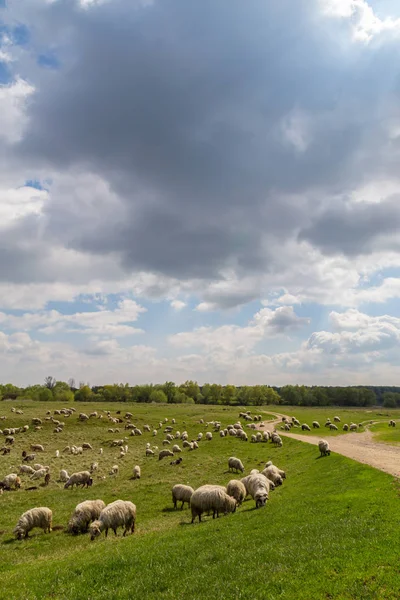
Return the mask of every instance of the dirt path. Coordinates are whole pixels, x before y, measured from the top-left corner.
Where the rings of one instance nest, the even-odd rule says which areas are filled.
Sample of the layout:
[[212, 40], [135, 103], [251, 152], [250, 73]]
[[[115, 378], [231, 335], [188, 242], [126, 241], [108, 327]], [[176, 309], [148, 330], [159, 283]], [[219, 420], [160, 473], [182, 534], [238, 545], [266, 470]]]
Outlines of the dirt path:
[[[373, 467], [400, 478], [400, 446], [393, 446], [373, 441], [373, 437], [371, 432], [368, 430], [362, 433], [348, 433], [342, 436], [330, 437], [328, 439], [331, 450], [362, 463], [367, 464]], [[320, 436], [313, 436], [290, 433], [279, 430], [279, 435], [289, 437], [304, 442], [317, 445], [323, 435], [322, 431]], [[276, 425], [281, 424], [282, 415], [278, 413], [274, 413], [278, 420], [265, 423], [264, 429], [273, 430]]]

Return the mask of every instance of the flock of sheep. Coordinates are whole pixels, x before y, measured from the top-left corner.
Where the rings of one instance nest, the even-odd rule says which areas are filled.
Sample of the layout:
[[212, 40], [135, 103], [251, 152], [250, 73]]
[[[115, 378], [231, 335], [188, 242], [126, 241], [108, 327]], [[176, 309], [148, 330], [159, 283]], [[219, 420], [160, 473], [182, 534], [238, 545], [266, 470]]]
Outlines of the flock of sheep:
[[[301, 431], [311, 431], [310, 426], [306, 423], [301, 424], [295, 417], [290, 418], [286, 417], [282, 417], [282, 422], [281, 429], [289, 432], [292, 427], [297, 428], [301, 427]], [[333, 431], [338, 431], [338, 425], [335, 423], [340, 423], [341, 419], [337, 416], [334, 417], [334, 422], [331, 422], [331, 418], [327, 418], [325, 425], [326, 428]], [[355, 431], [359, 428], [363, 427], [362, 423], [357, 424], [351, 421], [350, 425], [346, 423], [342, 426], [343, 431]], [[312, 421], [312, 429], [319, 429], [320, 425], [318, 421]]]
[[[181, 501], [181, 509], [186, 502], [191, 507], [192, 524], [197, 516], [200, 522], [202, 514], [206, 512], [214, 517], [234, 512], [248, 495], [252, 497], [257, 508], [265, 506], [270, 492], [283, 483], [287, 474], [269, 461], [261, 472], [255, 469], [241, 479], [232, 479], [225, 485], [204, 485], [195, 490], [188, 485], [178, 484], [172, 488], [172, 499], [175, 509]], [[158, 452], [158, 461], [168, 457], [174, 457], [185, 449], [195, 451], [204, 443], [211, 441], [216, 433], [222, 438], [235, 437], [242, 441], [249, 441], [248, 436], [240, 419], [247, 421], [246, 427], [251, 430], [257, 430], [256, 421], [262, 428], [261, 415], [251, 416], [249, 411], [240, 413], [238, 421], [223, 428], [220, 421], [199, 422], [207, 431], [198, 433], [194, 439], [190, 439], [187, 431], [177, 431], [175, 419], [160, 421], [156, 429], [146, 424], [142, 430], [158, 437], [162, 429], [164, 436], [162, 450], [148, 441], [144, 449], [145, 458], [153, 456]], [[118, 527], [124, 527], [124, 536], [128, 531], [134, 532], [136, 519], [136, 506], [129, 501], [117, 500], [106, 506], [102, 499], [84, 501], [77, 505], [66, 528], [67, 533], [77, 534], [89, 532], [92, 541], [104, 531], [106, 536], [110, 527], [116, 535]], [[51, 478], [49, 466], [34, 462], [37, 454], [45, 452], [44, 444], [36, 443], [30, 445], [29, 451], [23, 450], [19, 472], [6, 475], [0, 483], [0, 494], [5, 490], [20, 489], [22, 484], [20, 475], [29, 477], [32, 481], [44, 479], [42, 486], [48, 485]], [[34, 527], [42, 528], [46, 533], [52, 530], [52, 511], [47, 507], [36, 507], [25, 512], [20, 518], [14, 530], [15, 536], [19, 539], [25, 538]], [[94, 411], [88, 415], [82, 412], [78, 416], [78, 422], [85, 422], [91, 419], [106, 419], [114, 426], [108, 428], [108, 433], [119, 433], [122, 422], [130, 436], [142, 436], [142, 431], [132, 422], [133, 414], [128, 412], [123, 416], [112, 416], [109, 410], [103, 414]], [[66, 468], [60, 470], [58, 480], [63, 483], [65, 489], [76, 487], [88, 488], [93, 485], [93, 476], [99, 468], [99, 461], [93, 461], [88, 469], [69, 474]], [[55, 417], [69, 418], [77, 411], [71, 407], [54, 411], [54, 416], [48, 410], [44, 419], [36, 417], [30, 422], [35, 431], [40, 431], [45, 420], [55, 425], [54, 433], [61, 433], [66, 423]], [[282, 447], [282, 440], [277, 431], [258, 430], [250, 435], [250, 442], [255, 443], [270, 441], [275, 447]], [[27, 432], [31, 426], [25, 425], [18, 428], [6, 428], [0, 431], [5, 437], [5, 445], [1, 450], [3, 454], [9, 454], [14, 444], [16, 436]], [[79, 456], [93, 450], [92, 444], [86, 442], [79, 445], [68, 445], [61, 451], [55, 450], [55, 458], [60, 458], [65, 454]], [[110, 448], [119, 449], [119, 459], [128, 453], [127, 437], [110, 441]], [[244, 465], [237, 457], [229, 457], [228, 470], [244, 475]], [[299, 427], [300, 423], [293, 416], [292, 419], [284, 418], [282, 428]], [[320, 440], [319, 447], [321, 456], [330, 455], [329, 442]], [[133, 470], [132, 479], [141, 479], [141, 468], [137, 464]], [[109, 476], [115, 477], [120, 469], [116, 463], [110, 469]], [[180, 456], [169, 464], [176, 465], [183, 461]], [[13, 413], [24, 414], [21, 410], [10, 409]], [[320, 427], [315, 420], [312, 427]], [[103, 456], [103, 447], [97, 451]], [[38, 487], [24, 487], [28, 490]], [[333, 421], [340, 421], [338, 416]]]

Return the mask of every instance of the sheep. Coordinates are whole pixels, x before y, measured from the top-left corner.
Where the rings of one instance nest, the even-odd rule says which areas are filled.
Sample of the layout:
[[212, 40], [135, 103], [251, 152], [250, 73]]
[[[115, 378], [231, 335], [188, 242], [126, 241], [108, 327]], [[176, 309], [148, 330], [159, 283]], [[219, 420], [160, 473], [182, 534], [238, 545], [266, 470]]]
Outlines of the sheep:
[[247, 493], [250, 494], [256, 503], [256, 508], [263, 507], [266, 503], [268, 499], [269, 491], [271, 488], [269, 480], [261, 473], [258, 474], [250, 475], [242, 479], [241, 481], [244, 485]]
[[91, 474], [98, 469], [98, 462], [92, 462], [90, 466], [89, 470]]
[[[237, 435], [237, 431], [234, 429], [228, 429], [228, 435], [234, 437], [238, 436]], [[238, 432], [239, 434], [239, 429]]]
[[146, 453], [145, 451], [146, 456], [154, 456], [154, 451], [149, 448], [146, 448]]
[[342, 431], [347, 431], [349, 430], [349, 426], [348, 424], [344, 424], [342, 429], [344, 430]]
[[80, 485], [88, 487], [92, 485], [93, 481], [89, 471], [83, 471], [79, 472], [73, 473], [65, 484], [63, 489], [67, 489], [71, 487]]
[[69, 521], [67, 528], [67, 532], [73, 534], [86, 533], [91, 522], [99, 518], [101, 512], [106, 506], [102, 499], [98, 499], [96, 500], [86, 500], [77, 505]]
[[40, 468], [42, 469], [35, 470], [35, 471], [30, 477], [30, 479], [34, 480], [35, 479], [40, 479], [43, 477], [45, 477], [48, 472], [45, 468]]
[[93, 448], [91, 444], [87, 442], [83, 443], [82, 446], [83, 450], [93, 450]]
[[257, 432], [256, 436], [256, 440], [257, 442], [261, 442], [262, 440], [262, 434], [261, 432]]
[[197, 437], [197, 440], [200, 441], [201, 441], [203, 437], [203, 433], [201, 432], [200, 432]]
[[45, 469], [47, 473], [49, 471], [49, 467], [48, 466], [46, 467], [43, 465], [39, 463], [37, 463], [33, 465], [34, 470], [36, 471], [41, 469]]
[[123, 537], [130, 529], [132, 534], [134, 534], [136, 517], [136, 507], [132, 502], [120, 500], [116, 500], [104, 508], [101, 512], [98, 519], [91, 523], [89, 527], [90, 536], [92, 541], [97, 537], [100, 536], [102, 531], [105, 530], [105, 537], [107, 537], [109, 527], [113, 530], [116, 536], [118, 527], [124, 527]]
[[178, 501], [182, 501], [181, 508], [182, 511], [185, 502], [190, 506], [191, 497], [194, 492], [193, 488], [187, 485], [179, 484], [172, 487], [172, 501], [176, 510]]
[[172, 461], [171, 460], [170, 465], [177, 465], [181, 463], [183, 459], [184, 458], [180, 457], [174, 461]]
[[331, 423], [329, 427], [330, 430], [338, 430], [338, 427], [334, 424]]
[[24, 538], [28, 538], [29, 531], [36, 527], [42, 528], [45, 533], [52, 531], [52, 511], [46, 507], [38, 507], [29, 510], [22, 514], [14, 530], [14, 535], [20, 540]]
[[175, 444], [172, 449], [173, 454], [174, 453], [178, 453], [182, 452], [181, 447], [180, 449], [179, 445]]
[[155, 436], [156, 436], [158, 432], [156, 431], [158, 430], [153, 430], [152, 435]]
[[278, 447], [282, 447], [283, 445], [282, 439], [280, 437], [278, 433], [274, 432], [273, 433], [271, 437], [271, 440], [274, 445]]
[[227, 485], [227, 495], [234, 497], [239, 507], [241, 505], [246, 496], [246, 489], [243, 483], [239, 480], [230, 480]]
[[269, 466], [265, 468], [262, 472], [262, 474], [266, 476], [269, 480], [273, 482], [275, 486], [282, 485], [283, 481], [286, 477], [286, 476], [285, 472], [279, 469], [274, 465], [269, 465]]
[[141, 475], [141, 469], [139, 465], [136, 465], [133, 470], [133, 479], [140, 479]]
[[249, 440], [253, 443], [256, 443], [257, 441], [256, 435], [251, 435], [251, 440]]
[[212, 433], [210, 432], [206, 432], [206, 440], [211, 441], [212, 439]]
[[80, 421], [85, 421], [89, 419], [89, 416], [88, 415], [84, 413], [80, 413], [78, 419]]
[[350, 431], [356, 431], [358, 427], [357, 428], [357, 424], [353, 423], [351, 423], [350, 426]]
[[307, 425], [309, 424], [303, 423], [301, 426], [302, 431], [311, 431], [310, 427]]
[[338, 416], [334, 416], [334, 421], [336, 422], [340, 422], [340, 417]]
[[228, 463], [229, 471], [234, 470], [237, 472], [241, 472], [242, 473], [244, 472], [244, 468], [243, 464], [240, 459], [239, 459], [235, 457], [231, 457], [228, 459]]
[[8, 490], [15, 489], [19, 489], [21, 486], [21, 480], [19, 476], [16, 474], [12, 473], [4, 477], [1, 483], [1, 487]]
[[70, 477], [68, 473], [65, 469], [62, 469], [61, 471], [60, 469], [59, 480], [64, 483], [68, 481]]
[[330, 455], [330, 451], [329, 444], [326, 440], [320, 440], [318, 444], [319, 450], [320, 450], [320, 454], [321, 458], [323, 456]]
[[20, 465], [19, 469], [19, 473], [21, 474], [25, 473], [30, 475], [34, 473], [35, 470], [30, 466], [28, 465]]
[[224, 430], [220, 430], [219, 435], [220, 433], [220, 437], [223, 437], [221, 438], [225, 437], [225, 433]]
[[324, 426], [329, 428], [331, 424], [330, 418], [329, 420], [328, 418], [325, 424], [326, 425]]
[[119, 473], [119, 469], [118, 465], [113, 465], [109, 473], [109, 475], [117, 475]]
[[57, 450], [55, 452], [55, 457], [58, 458], [59, 458], [60, 454], [60, 452], [61, 451]]
[[190, 448], [191, 445], [190, 442], [189, 442], [185, 439], [182, 444], [183, 448]]
[[171, 443], [169, 440], [165, 439], [162, 441], [163, 446], [170, 445]]
[[389, 427], [394, 427], [396, 426], [396, 422], [394, 420], [390, 420], [389, 423]]
[[213, 519], [219, 516], [219, 512], [223, 512], [226, 514], [236, 511], [237, 503], [235, 499], [228, 495], [222, 486], [204, 485], [197, 489], [191, 496], [191, 504], [192, 522], [193, 524], [197, 515], [200, 523], [202, 513], [206, 511], [213, 511]]

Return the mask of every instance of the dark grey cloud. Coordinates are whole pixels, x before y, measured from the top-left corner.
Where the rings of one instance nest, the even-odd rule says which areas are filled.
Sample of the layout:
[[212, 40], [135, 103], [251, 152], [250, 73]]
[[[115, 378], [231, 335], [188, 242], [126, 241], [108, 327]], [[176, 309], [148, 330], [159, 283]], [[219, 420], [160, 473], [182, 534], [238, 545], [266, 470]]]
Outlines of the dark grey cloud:
[[[79, 10], [76, 2], [60, 0], [29, 13], [33, 46], [54, 45], [61, 67], [52, 73], [35, 70], [37, 90], [29, 105], [29, 128], [16, 151], [24, 161], [41, 169], [83, 169], [102, 176], [121, 200], [115, 209], [93, 202], [92, 215], [77, 220], [75, 203], [66, 196], [54, 197], [46, 209], [48, 239], [61, 241], [69, 248], [102, 256], [116, 255], [126, 272], [143, 270], [183, 279], [218, 280], [221, 270], [232, 269], [239, 277], [278, 270], [277, 247], [298, 235], [328, 252], [356, 252], [368, 246], [362, 236], [371, 236], [371, 221], [366, 218], [357, 224], [357, 212], [335, 207], [336, 198], [359, 183], [378, 174], [395, 173], [397, 150], [387, 145], [387, 127], [380, 117], [389, 97], [396, 94], [393, 74], [400, 47], [394, 41], [382, 46], [361, 47], [351, 42], [350, 23], [322, 18], [317, 0], [200, 0], [156, 0], [147, 6], [130, 0], [115, 0], [87, 10]], [[221, 301], [229, 307], [241, 300], [222, 294]], [[376, 225], [386, 232], [384, 217]], [[254, 290], [243, 294], [253, 299]]]
[[393, 234], [400, 232], [400, 196], [396, 195], [380, 203], [349, 203], [341, 202], [317, 216], [311, 226], [303, 230], [299, 237], [322, 249], [326, 254], [334, 254], [340, 252], [349, 256], [368, 254], [380, 248], [399, 248], [399, 243], [393, 239]]
[[292, 306], [287, 306], [278, 308], [274, 311], [272, 316], [269, 320], [269, 324], [272, 329], [277, 333], [286, 333], [300, 329], [310, 323], [310, 319], [305, 317], [301, 317], [297, 316]]

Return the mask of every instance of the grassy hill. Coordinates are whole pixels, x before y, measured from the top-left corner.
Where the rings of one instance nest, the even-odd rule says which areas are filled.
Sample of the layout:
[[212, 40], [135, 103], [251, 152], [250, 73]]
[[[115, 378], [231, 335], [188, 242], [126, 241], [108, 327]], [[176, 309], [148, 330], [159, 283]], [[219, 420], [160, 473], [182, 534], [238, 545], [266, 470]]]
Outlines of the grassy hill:
[[[0, 498], [0, 578], [3, 596], [18, 599], [124, 599], [140, 597], [163, 599], [216, 597], [220, 598], [347, 599], [398, 598], [400, 594], [400, 574], [398, 566], [398, 482], [390, 476], [335, 454], [319, 459], [317, 448], [285, 438], [283, 448], [277, 449], [270, 444], [250, 444], [232, 438], [222, 439], [215, 433], [211, 442], [201, 441], [199, 450], [182, 452], [183, 462], [178, 466], [170, 466], [169, 459], [145, 458], [145, 442], [162, 446], [162, 428], [154, 439], [150, 433], [132, 437], [121, 423], [119, 432], [109, 434], [108, 429], [118, 427], [102, 418], [79, 424], [76, 414], [66, 420], [63, 433], [55, 434], [51, 422], [44, 422], [42, 431], [18, 434], [10, 455], [0, 457], [0, 476], [17, 471], [22, 451], [32, 443], [43, 443], [46, 451], [36, 459], [51, 468], [52, 480], [47, 488], [4, 493]], [[190, 510], [173, 510], [170, 489], [176, 483], [186, 483], [195, 488], [205, 483], [225, 484], [236, 476], [228, 473], [227, 460], [232, 454], [242, 459], [247, 472], [271, 460], [288, 473], [284, 485], [272, 492], [266, 508], [256, 510], [252, 499], [247, 499], [235, 514], [191, 525]], [[53, 511], [54, 526], [65, 526], [76, 504], [82, 500], [101, 498], [107, 503], [119, 498], [133, 501], [137, 506], [137, 530], [133, 536], [115, 538], [113, 533], [94, 542], [87, 536], [70, 536], [60, 529], [46, 535], [35, 529], [27, 541], [16, 541], [11, 533], [21, 513], [34, 506], [49, 506]], [[145, 422], [155, 427], [161, 419], [176, 417], [176, 429], [188, 431], [190, 439], [213, 428], [199, 423], [200, 419], [221, 420], [224, 426], [237, 420], [239, 409], [201, 406], [77, 405], [76, 410], [86, 412], [111, 410], [114, 417], [117, 410], [133, 412], [133, 423], [142, 429]], [[70, 472], [87, 468], [93, 460], [99, 462], [92, 489], [66, 490], [57, 481], [59, 469], [66, 468]], [[8, 417], [0, 426], [19, 426], [60, 406], [25, 402], [22, 415], [11, 414], [9, 402], [0, 405], [0, 415]], [[65, 454], [55, 459], [55, 450], [89, 441], [94, 447], [80, 456]], [[126, 436], [129, 449], [127, 455], [119, 460], [119, 451], [109, 447], [109, 441]], [[130, 479], [135, 463], [142, 467], [142, 479], [134, 481]], [[110, 477], [107, 472], [117, 462], [121, 471], [116, 477]], [[255, 412], [269, 418], [269, 409], [257, 408]], [[284, 407], [286, 412], [300, 417], [297, 410]], [[22, 488], [33, 484], [25, 475]]]

